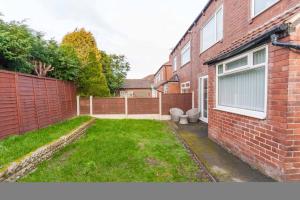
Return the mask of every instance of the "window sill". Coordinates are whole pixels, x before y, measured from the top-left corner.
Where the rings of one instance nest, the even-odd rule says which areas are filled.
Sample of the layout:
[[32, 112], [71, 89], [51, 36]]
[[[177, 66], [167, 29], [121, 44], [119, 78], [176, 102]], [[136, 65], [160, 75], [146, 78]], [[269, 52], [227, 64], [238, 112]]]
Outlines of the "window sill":
[[180, 68], [184, 68], [185, 67], [191, 63], [191, 61], [188, 62], [180, 67]]
[[216, 42], [211, 46], [205, 50], [203, 51], [200, 50], [200, 52], [199, 57], [201, 55], [212, 48], [216, 45], [220, 43], [223, 43], [223, 39], [220, 40]]
[[222, 106], [218, 106], [213, 110], [224, 111], [222, 112], [227, 112], [240, 115], [250, 117], [259, 119], [264, 120], [265, 120], [267, 116], [266, 113], [263, 112], [253, 111], [242, 109], [227, 107]]

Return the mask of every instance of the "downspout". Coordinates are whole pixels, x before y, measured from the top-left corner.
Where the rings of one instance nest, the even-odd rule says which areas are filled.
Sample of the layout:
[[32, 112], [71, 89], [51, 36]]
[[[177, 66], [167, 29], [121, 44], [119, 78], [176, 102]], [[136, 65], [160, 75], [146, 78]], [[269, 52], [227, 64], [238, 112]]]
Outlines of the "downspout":
[[193, 38], [193, 34], [192, 29], [189, 31], [188, 32], [190, 35], [190, 68], [191, 66], [190, 73], [190, 87], [191, 89], [192, 87], [194, 92], [195, 87], [194, 89], [193, 86], [193, 65], [192, 61], [193, 63], [192, 59], [193, 49], [192, 50], [193, 46], [192, 44]]
[[276, 34], [275, 34], [271, 35], [271, 37], [272, 45], [277, 46], [289, 48], [296, 49], [296, 50], [300, 50], [300, 45], [298, 44], [291, 43], [287, 42], [287, 43], [282, 42], [278, 42], [278, 40], [279, 36]]

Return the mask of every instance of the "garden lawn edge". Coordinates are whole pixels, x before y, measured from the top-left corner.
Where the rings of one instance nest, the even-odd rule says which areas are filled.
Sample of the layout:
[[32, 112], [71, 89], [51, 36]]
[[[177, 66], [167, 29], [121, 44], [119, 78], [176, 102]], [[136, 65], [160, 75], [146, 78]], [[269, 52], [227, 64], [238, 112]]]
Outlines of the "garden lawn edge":
[[35, 169], [37, 165], [46, 160], [52, 157], [55, 153], [63, 148], [69, 144], [70, 144], [85, 134], [86, 130], [94, 123], [95, 119], [94, 118], [86, 122], [67, 134], [62, 136], [58, 139], [47, 144], [28, 154], [7, 165], [4, 169], [0, 171], [0, 182], [14, 182], [26, 175]]

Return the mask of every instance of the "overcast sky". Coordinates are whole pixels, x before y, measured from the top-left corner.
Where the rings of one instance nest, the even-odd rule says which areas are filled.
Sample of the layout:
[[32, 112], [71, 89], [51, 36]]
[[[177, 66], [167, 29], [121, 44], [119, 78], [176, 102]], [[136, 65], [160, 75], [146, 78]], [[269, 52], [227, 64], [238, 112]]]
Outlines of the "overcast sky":
[[60, 42], [62, 38], [67, 32], [71, 32], [77, 27], [84, 27], [93, 33], [96, 38], [99, 48], [110, 53], [124, 54], [128, 59], [132, 68], [127, 78], [141, 78], [156, 71], [164, 62], [168, 61], [168, 56], [171, 50], [177, 43], [187, 29], [206, 4], [207, 0], [112, 0], [19, 0], [0, 0], [0, 11], [4, 16], [4, 20], [20, 20], [27, 19], [27, 24], [35, 30], [44, 32], [47, 39], [53, 38]]

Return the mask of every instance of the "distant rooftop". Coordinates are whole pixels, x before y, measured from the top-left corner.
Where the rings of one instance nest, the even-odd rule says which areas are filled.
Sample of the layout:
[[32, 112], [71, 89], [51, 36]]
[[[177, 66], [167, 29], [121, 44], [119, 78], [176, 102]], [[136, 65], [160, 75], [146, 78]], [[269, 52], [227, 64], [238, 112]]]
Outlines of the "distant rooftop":
[[122, 87], [120, 88], [123, 89], [151, 89], [152, 81], [153, 80], [141, 79], [126, 79]]
[[154, 79], [154, 74], [150, 74], [152, 75], [149, 75], [143, 78], [143, 80], [148, 80], [153, 81]]

